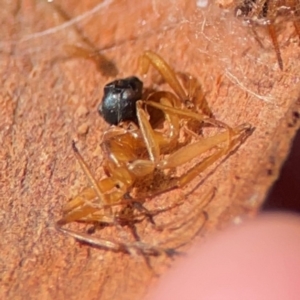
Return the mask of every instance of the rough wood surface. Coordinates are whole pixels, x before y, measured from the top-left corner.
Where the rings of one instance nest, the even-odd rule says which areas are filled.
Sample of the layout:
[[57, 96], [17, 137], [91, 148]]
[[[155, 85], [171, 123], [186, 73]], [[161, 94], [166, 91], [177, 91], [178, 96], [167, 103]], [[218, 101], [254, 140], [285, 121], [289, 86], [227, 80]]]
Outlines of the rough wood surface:
[[[62, 1], [61, 8], [68, 13], [70, 20], [66, 20], [48, 2], [28, 0], [15, 3], [4, 1], [1, 6], [0, 76], [1, 80], [0, 103], [0, 196], [1, 248], [0, 267], [1, 276], [0, 299], [140, 299], [155, 278], [142, 258], [91, 248], [58, 233], [52, 226], [60, 216], [62, 205], [88, 183], [76, 162], [71, 149], [71, 141], [75, 138], [81, 151], [98, 178], [102, 176], [101, 164], [102, 156], [99, 145], [102, 133], [108, 127], [99, 117], [96, 109], [105, 83], [112, 78], [98, 71], [93, 62], [78, 58], [70, 58], [64, 47], [68, 45], [84, 45], [75, 25], [116, 65], [119, 77], [137, 73], [137, 58], [146, 48], [158, 52], [178, 71], [188, 72], [201, 79], [211, 107], [217, 118], [233, 126], [247, 121], [255, 127], [255, 131], [235, 154], [221, 164], [211, 176], [188, 197], [188, 203], [195, 203], [212, 187], [217, 187], [216, 196], [206, 210], [209, 217], [202, 235], [207, 237], [211, 231], [220, 229], [230, 222], [238, 223], [248, 216], [256, 213], [262, 203], [269, 188], [277, 177], [280, 167], [288, 152], [292, 138], [299, 126], [300, 101], [299, 88], [299, 52], [298, 40], [289, 24], [281, 28], [279, 37], [284, 64], [284, 72], [279, 71], [272, 45], [264, 31], [260, 30], [265, 49], [261, 48], [248, 29], [244, 27], [228, 13], [213, 6], [202, 9], [196, 6], [197, 1], [141, 1], [133, 6], [130, 0], [112, 1]], [[161, 274], [171, 262], [161, 257], [150, 259], [156, 272]], [[148, 228], [141, 228], [141, 236], [147, 238]], [[163, 240], [166, 236], [158, 235], [148, 239]], [[158, 200], [168, 202], [171, 196], [165, 195]], [[196, 184], [205, 177], [199, 174]], [[171, 195], [182, 195], [183, 190]], [[164, 215], [165, 219], [175, 217]], [[182, 207], [179, 212], [189, 209]]]

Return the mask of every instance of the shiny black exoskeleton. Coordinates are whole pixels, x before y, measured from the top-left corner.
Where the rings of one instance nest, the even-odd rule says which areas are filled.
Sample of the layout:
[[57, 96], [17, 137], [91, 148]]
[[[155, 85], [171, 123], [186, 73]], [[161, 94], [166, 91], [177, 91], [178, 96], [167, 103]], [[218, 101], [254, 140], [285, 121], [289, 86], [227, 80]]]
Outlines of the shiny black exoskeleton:
[[118, 79], [114, 81], [107, 84], [104, 88], [104, 95], [100, 104], [98, 108], [99, 114], [103, 117], [105, 121], [112, 125], [116, 125], [123, 121], [130, 121], [137, 122], [136, 109], [136, 102], [142, 98], [143, 86], [143, 82], [133, 75], [132, 77], [122, 79]]

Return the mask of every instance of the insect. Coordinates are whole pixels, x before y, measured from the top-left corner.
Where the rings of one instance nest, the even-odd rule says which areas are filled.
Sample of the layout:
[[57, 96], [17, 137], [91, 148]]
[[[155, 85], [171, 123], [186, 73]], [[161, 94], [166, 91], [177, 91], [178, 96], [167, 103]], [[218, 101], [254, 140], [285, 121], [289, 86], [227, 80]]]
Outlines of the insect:
[[[244, 0], [239, 2], [235, 9], [235, 16], [244, 20], [246, 24], [251, 26], [252, 28], [255, 26], [266, 26], [268, 30], [271, 39], [276, 53], [278, 64], [281, 70], [283, 70], [283, 63], [279, 45], [277, 37], [276, 27], [276, 23], [279, 19], [284, 20], [292, 21], [294, 25], [297, 34], [300, 39], [300, 4], [299, 0]], [[257, 35], [253, 28], [255, 36]]]
[[[86, 234], [72, 231], [62, 226], [72, 222], [82, 222], [109, 226], [124, 225], [129, 226], [147, 217], [154, 226], [153, 213], [145, 207], [145, 200], [173, 189], [184, 187], [202, 172], [220, 158], [225, 156], [238, 146], [251, 131], [251, 127], [248, 123], [232, 128], [220, 121], [213, 118], [204, 96], [201, 85], [193, 76], [181, 75], [183, 84], [179, 81], [178, 77], [168, 64], [157, 54], [147, 50], [140, 58], [140, 63], [142, 74], [146, 74], [151, 64], [159, 72], [173, 92], [156, 90], [147, 95], [143, 94], [143, 83], [136, 77], [115, 80], [105, 86], [103, 100], [99, 107], [100, 113], [109, 124], [118, 124], [109, 128], [104, 134], [101, 146], [104, 157], [103, 166], [106, 176], [97, 182], [73, 142], [73, 147], [75, 155], [83, 170], [90, 182], [91, 187], [86, 188], [64, 206], [62, 218], [57, 222], [58, 230], [81, 241], [95, 246], [117, 251], [132, 253], [138, 251], [144, 254], [157, 255], [163, 253], [170, 255], [174, 253], [173, 249], [150, 245], [141, 242], [129, 243], [97, 238]], [[175, 169], [206, 153], [210, 153], [181, 176], [173, 175]], [[218, 133], [205, 137], [201, 133], [204, 127], [218, 128]], [[154, 119], [158, 111], [162, 112], [162, 118]]]

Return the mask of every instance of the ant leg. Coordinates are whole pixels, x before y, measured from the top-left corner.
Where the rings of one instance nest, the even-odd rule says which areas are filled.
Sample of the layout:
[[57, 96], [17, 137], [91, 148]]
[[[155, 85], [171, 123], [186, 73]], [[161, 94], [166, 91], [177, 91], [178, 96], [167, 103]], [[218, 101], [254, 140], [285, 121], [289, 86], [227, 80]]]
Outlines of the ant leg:
[[195, 166], [193, 167], [184, 174], [178, 178], [176, 183], [176, 187], [180, 188], [186, 185], [196, 177], [207, 168], [217, 161], [220, 158], [230, 153], [231, 149], [232, 150], [250, 134], [252, 128], [247, 123], [246, 125], [242, 125], [238, 127], [240, 130], [239, 136], [238, 134], [235, 139], [231, 141], [230, 146], [231, 147], [226, 147], [218, 151], [205, 159]]
[[218, 134], [214, 136], [202, 139], [194, 143], [185, 146], [181, 148], [175, 152], [169, 155], [167, 158], [160, 161], [157, 166], [158, 169], [165, 169], [174, 168], [184, 164], [190, 161], [196, 157], [218, 146], [224, 142], [228, 140], [228, 132], [223, 132], [225, 133]]
[[141, 107], [143, 102], [138, 100], [136, 104], [137, 108], [137, 115], [138, 121], [143, 138], [149, 155], [150, 160], [153, 162], [157, 162], [159, 159], [160, 154], [160, 150], [159, 145], [155, 137], [155, 135], [154, 131], [151, 126], [150, 122], [148, 120], [146, 112]]
[[[105, 204], [101, 203], [99, 205], [99, 200], [95, 191], [93, 188], [86, 188], [78, 195], [73, 199], [64, 205], [63, 210], [63, 217], [56, 223], [61, 226], [62, 226], [68, 223], [76, 221], [89, 222], [97, 221], [98, 222], [109, 223], [113, 223], [114, 219], [111, 215], [110, 209], [112, 205]], [[102, 215], [100, 217], [99, 212], [102, 211]]]
[[189, 108], [193, 111], [197, 112], [201, 111], [204, 115], [211, 117], [213, 117], [213, 114], [207, 102], [205, 93], [203, 91], [202, 86], [198, 80], [193, 76], [189, 74], [183, 73], [179, 72], [181, 73], [177, 73], [177, 74], [182, 80], [183, 85], [187, 91], [187, 98], [190, 103], [186, 103], [186, 106], [192, 106]]
[[181, 100], [185, 100], [187, 98], [186, 93], [185, 93], [183, 88], [177, 78], [176, 75], [169, 65], [168, 65], [162, 57], [155, 53], [151, 51], [147, 51], [139, 58], [139, 63], [141, 71], [142, 74], [146, 74], [148, 71], [150, 64], [152, 64], [154, 68], [158, 71], [164, 79], [170, 86]]
[[95, 190], [97, 196], [100, 202], [101, 203], [105, 204], [105, 200], [104, 200], [102, 192], [97, 182], [92, 175], [89, 169], [79, 152], [74, 141], [72, 141], [72, 148], [74, 152], [76, 158], [87, 177], [90, 182], [90, 183]]
[[57, 226], [56, 225], [56, 229], [64, 234], [72, 237], [81, 242], [86, 243], [90, 245], [95, 247], [102, 248], [116, 252], [124, 252], [135, 256], [141, 253], [141, 251], [143, 255], [151, 255], [156, 256], [164, 254], [168, 256], [171, 256], [177, 253], [173, 248], [164, 248], [157, 246], [152, 246], [139, 241], [131, 243], [123, 243], [111, 240], [102, 239], [98, 237], [92, 236], [88, 234], [75, 232], [75, 231]]
[[141, 203], [144, 202], [144, 199], [142, 199], [142, 202], [141, 202], [137, 199], [132, 198], [130, 194], [128, 193], [124, 195], [124, 198], [127, 200], [131, 200], [132, 205], [132, 209], [133, 208], [137, 210], [143, 215], [145, 215], [148, 219], [150, 223], [155, 224], [155, 222], [153, 218], [153, 214]]
[[[109, 204], [103, 204], [100, 203], [94, 188], [90, 187], [86, 188], [74, 198], [70, 201], [65, 204], [63, 208], [63, 214], [67, 214], [71, 211], [77, 209], [84, 204], [88, 204], [89, 203], [92, 207], [92, 205], [96, 208], [100, 209], [104, 207], [109, 206]], [[111, 178], [105, 178], [98, 182], [101, 191], [104, 193], [114, 188], [115, 186], [115, 181]]]
[[[144, 198], [148, 197], [154, 197], [161, 194], [172, 190], [178, 188], [182, 188], [190, 182], [202, 172], [222, 157], [229, 154], [240, 143], [251, 134], [252, 130], [251, 126], [247, 124], [242, 124], [234, 129], [234, 135], [230, 137], [234, 138], [230, 141], [229, 146], [225, 145], [219, 150], [218, 150], [213, 154], [209, 156], [193, 167], [180, 177], [175, 177], [171, 178], [168, 185], [162, 189], [158, 190], [154, 193], [150, 193], [144, 196]], [[190, 150], [189, 149], [181, 152], [179, 148], [178, 152], [179, 154], [177, 158], [181, 162], [179, 163], [172, 160], [173, 164], [177, 166], [184, 164], [186, 161], [184, 156], [188, 154]], [[227, 143], [226, 142], [226, 135], [221, 133], [218, 138], [222, 138], [220, 143], [216, 142], [213, 146], [212, 144], [210, 149], [219, 145], [223, 142]], [[164, 169], [166, 165], [170, 168], [170, 164], [168, 164], [168, 158], [156, 167]], [[192, 158], [193, 158], [201, 154], [200, 152], [195, 152]], [[176, 151], [175, 154], [177, 156]]]
[[[223, 123], [214, 119], [204, 117], [194, 112], [189, 111], [180, 109], [154, 102], [150, 101], [145, 101], [146, 105], [153, 106], [161, 110], [170, 114], [180, 115], [186, 117], [198, 120], [198, 121], [224, 127], [228, 130], [226, 134], [223, 133], [221, 136], [217, 135], [186, 146], [182, 148], [173, 154], [171, 154], [167, 160], [158, 162], [157, 168], [171, 168], [170, 164], [175, 163], [174, 167], [182, 164], [208, 150], [227, 140], [228, 144], [227, 148], [229, 149], [230, 145], [231, 137], [235, 135], [234, 131], [230, 127]], [[156, 146], [159, 152], [159, 143], [156, 141], [150, 124], [146, 117], [140, 121], [141, 125], [141, 130], [145, 139], [145, 143], [149, 149], [149, 153]], [[145, 113], [140, 107], [143, 102], [139, 101], [137, 103], [137, 109], [138, 113], [145, 114]], [[169, 164], [168, 166], [164, 166], [165, 162]], [[171, 162], [173, 157], [175, 158], [172, 163]], [[176, 158], [180, 158], [178, 162]], [[245, 127], [250, 126], [246, 124]], [[156, 162], [159, 160], [152, 160]], [[190, 152], [186, 150], [192, 150]], [[239, 127], [237, 131], [239, 132]], [[181, 160], [184, 159], [184, 162]]]
[[183, 175], [176, 179], [176, 188], [180, 188], [186, 185], [199, 175], [202, 172], [214, 163], [219, 159], [228, 153], [228, 149], [221, 149], [212, 155], [206, 158], [198, 164], [193, 167], [189, 170]]
[[276, 30], [274, 24], [272, 23], [268, 25], [268, 28], [269, 34], [272, 40], [273, 45], [275, 49], [276, 54], [278, 63], [280, 69], [283, 70], [283, 63], [279, 46], [277, 38]]
[[198, 122], [202, 122], [218, 127], [222, 127], [230, 130], [229, 126], [222, 122], [218, 120], [211, 118], [199, 113], [193, 112], [189, 110], [185, 109], [181, 109], [173, 107], [161, 105], [162, 104], [151, 101], [145, 101], [145, 104], [162, 110], [162, 111], [167, 112], [171, 114], [176, 114], [184, 118], [190, 118], [200, 121]]
[[[190, 182], [202, 172], [222, 157], [228, 154], [251, 133], [251, 126], [247, 124], [244, 124], [234, 129], [235, 135], [229, 145], [218, 150], [213, 154], [209, 156], [193, 167], [180, 177], [175, 177], [171, 179], [167, 187], [164, 187], [162, 190], [156, 191], [155, 195], [148, 195], [149, 197], [153, 196], [170, 191], [177, 188], [182, 188]], [[190, 150], [185, 150], [183, 154], [180, 150], [177, 158], [181, 163], [173, 162], [176, 166], [184, 164], [186, 161], [183, 156], [188, 154]], [[167, 164], [169, 168], [171, 164], [168, 164], [168, 157], [161, 165], [160, 167], [164, 169]], [[222, 136], [222, 133], [218, 136], [223, 138], [223, 142], [226, 142], [226, 135]], [[193, 157], [202, 154], [194, 152]], [[212, 148], [220, 145], [218, 143], [210, 147]], [[177, 156], [176, 151], [175, 154]]]
[[[66, 204], [63, 210], [64, 216], [56, 223], [61, 226], [68, 223], [79, 220], [101, 209], [101, 205], [105, 204], [103, 197], [102, 191], [100, 189], [98, 184], [92, 175], [83, 159], [75, 145], [73, 140], [72, 146], [75, 156], [84, 172], [87, 176], [91, 184], [95, 188], [88, 188], [86, 189], [76, 197]], [[98, 203], [96, 205], [95, 203], [96, 198]]]
[[158, 230], [162, 230], [166, 229], [171, 230], [177, 230], [179, 229], [186, 224], [191, 222], [193, 220], [199, 216], [199, 212], [201, 209], [201, 213], [205, 207], [211, 202], [214, 197], [216, 192], [216, 188], [213, 188], [202, 198], [200, 204], [199, 202], [192, 206], [192, 207], [188, 212], [184, 214], [184, 216], [180, 218], [176, 218], [176, 220], [163, 224], [157, 225], [154, 227]]
[[[185, 146], [181, 148], [175, 152], [171, 154], [165, 159], [160, 161], [157, 165], [157, 169], [165, 169], [174, 168], [184, 164], [190, 161], [196, 157], [214, 148], [219, 146], [223, 143], [227, 142], [229, 138], [228, 132], [223, 132], [213, 136], [201, 139], [191, 144]], [[234, 140], [236, 138], [240, 138], [241, 134], [247, 130], [249, 130], [249, 125], [245, 124], [247, 125], [242, 125], [236, 128], [232, 129], [232, 135], [230, 135], [230, 141]], [[225, 148], [226, 151], [230, 151], [232, 147], [230, 142], [230, 147]]]
[[[143, 139], [147, 149], [151, 162], [157, 163], [159, 159], [160, 155], [160, 146], [166, 143], [170, 143], [174, 140], [177, 140], [179, 133], [179, 124], [178, 113], [177, 114], [172, 111], [173, 107], [171, 106], [172, 104], [168, 98], [161, 98], [160, 100], [163, 104], [158, 103], [151, 101], [143, 101], [139, 100], [136, 104], [137, 110], [137, 116], [139, 124]], [[171, 127], [170, 139], [166, 139], [166, 137], [162, 137], [159, 133], [154, 131], [148, 119], [147, 113], [145, 111], [142, 107], [143, 103], [147, 105], [152, 103], [155, 105], [150, 105], [162, 110], [165, 114], [166, 118], [169, 122]], [[182, 110], [177, 108], [175, 111], [180, 113]], [[194, 114], [198, 119], [198, 114], [194, 113]], [[168, 111], [169, 108], [171, 111]]]
[[[57, 222], [60, 226], [75, 221], [83, 221], [87, 222], [91, 221], [95, 221], [95, 214], [101, 210], [103, 210], [103, 215], [96, 220], [100, 222], [112, 223], [114, 219], [111, 215], [111, 204], [117, 204], [118, 200], [121, 199], [124, 193], [124, 189], [120, 191], [118, 190], [112, 192], [112, 193], [104, 195], [104, 193], [115, 188], [116, 184], [120, 182], [120, 180], [117, 180], [112, 177], [105, 178], [98, 182], [94, 178], [84, 160], [73, 142], [72, 145], [74, 152], [75, 156], [84, 172], [88, 178], [92, 187], [86, 188], [77, 196], [65, 205], [63, 211], [63, 218]], [[126, 183], [121, 182], [126, 186]]]
[[[168, 121], [169, 126], [168, 127], [168, 131], [163, 133], [163, 134], [157, 131], [153, 131], [161, 150], [162, 149], [172, 149], [174, 145], [177, 145], [179, 136], [180, 128], [179, 116], [175, 114], [171, 114], [163, 110], [159, 109], [160, 112], [164, 114], [164, 120]], [[164, 106], [175, 107], [180, 107], [180, 103], [178, 98], [174, 94], [170, 92], [155, 92], [151, 94], [147, 100], [142, 103], [147, 104], [148, 101], [153, 101], [159, 103]], [[150, 122], [151, 126], [152, 115], [150, 111]]]
[[[168, 98], [163, 97], [159, 99], [160, 103], [149, 101], [137, 101], [136, 105], [137, 109], [137, 116], [139, 123], [140, 128], [144, 142], [148, 151], [151, 162], [153, 162], [153, 168], [159, 160], [160, 153], [162, 147], [164, 150], [164, 152], [169, 149], [172, 149], [174, 143], [177, 143], [179, 134], [179, 120], [178, 115], [173, 113], [169, 113], [165, 108], [172, 108], [172, 101]], [[151, 103], [149, 102], [158, 104], [157, 108], [165, 113], [165, 117], [169, 124], [170, 125], [169, 136], [164, 136], [166, 135], [153, 130], [147, 115], [144, 109], [142, 108], [143, 104]], [[176, 109], [180, 111], [180, 109]]]
[[150, 94], [145, 102], [150, 101], [160, 103], [162, 98], [166, 98], [170, 102], [169, 106], [177, 108], [181, 108], [181, 106], [182, 102], [176, 97], [174, 93], [167, 91], [156, 91]]
[[168, 238], [160, 245], [166, 248], [166, 245], [172, 244], [173, 249], [177, 249], [191, 242], [194, 238], [198, 236], [200, 232], [204, 227], [208, 219], [208, 215], [205, 210], [206, 207], [212, 200], [214, 198], [216, 189], [212, 189], [206, 194], [201, 198], [200, 202], [196, 203], [191, 207], [187, 213], [173, 221], [160, 225], [155, 226], [155, 230], [156, 229], [160, 231], [165, 230], [169, 231]]
[[[136, 243], [142, 243], [141, 240], [141, 239], [137, 231], [137, 229], [135, 225], [135, 222], [128, 222], [126, 225], [130, 230], [133, 237]], [[142, 249], [136, 249], [136, 254], [138, 254], [142, 255], [145, 262], [145, 263], [150, 270], [153, 271], [152, 264], [151, 266], [151, 261], [149, 255], [146, 254], [148, 253], [144, 253]], [[136, 203], [133, 203], [133, 206], [125, 207], [125, 215], [129, 215], [132, 216], [133, 214], [134, 204]], [[152, 224], [155, 224], [151, 215], [147, 215], [147, 216]], [[146, 212], [147, 210], [147, 209], [142, 206], [143, 207]]]

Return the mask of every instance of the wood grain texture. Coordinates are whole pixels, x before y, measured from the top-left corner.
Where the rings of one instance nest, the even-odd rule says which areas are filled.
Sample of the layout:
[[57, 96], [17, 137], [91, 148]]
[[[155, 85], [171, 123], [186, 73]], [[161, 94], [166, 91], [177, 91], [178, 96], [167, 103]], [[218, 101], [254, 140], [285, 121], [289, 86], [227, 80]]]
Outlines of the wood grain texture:
[[[102, 156], [99, 144], [103, 132], [108, 126], [98, 117], [97, 106], [101, 98], [103, 85], [115, 77], [103, 76], [91, 61], [69, 57], [65, 50], [66, 45], [83, 45], [82, 40], [74, 27], [74, 23], [118, 69], [118, 78], [137, 73], [137, 57], [148, 48], [161, 54], [176, 70], [191, 73], [201, 81], [211, 107], [216, 117], [232, 126], [247, 122], [255, 126], [255, 131], [235, 154], [222, 163], [188, 198], [186, 205], [174, 212], [160, 216], [160, 221], [176, 219], [177, 215], [185, 212], [213, 187], [217, 187], [216, 196], [206, 209], [209, 217], [201, 237], [207, 238], [212, 231], [221, 229], [231, 223], [237, 223], [257, 213], [269, 188], [276, 179], [299, 124], [300, 103], [299, 86], [299, 47], [291, 26], [287, 23], [279, 36], [284, 64], [284, 71], [280, 73], [270, 40], [264, 39], [265, 49], [261, 49], [249, 30], [243, 26], [229, 14], [213, 6], [204, 9], [196, 8], [196, 1], [142, 1], [133, 5], [130, 0], [110, 1], [62, 1], [61, 8], [69, 14], [71, 20], [64, 20], [51, 5], [42, 1], [26, 0], [17, 5], [8, 1], [2, 4], [1, 14], [0, 67], [1, 88], [0, 95], [0, 195], [1, 249], [0, 266], [1, 278], [0, 299], [140, 299], [156, 278], [146, 265], [142, 257], [131, 257], [125, 254], [90, 248], [60, 234], [52, 227], [60, 216], [62, 205], [88, 183], [75, 159], [70, 145], [73, 138], [98, 179], [103, 175], [101, 164]], [[205, 174], [199, 174], [199, 178], [185, 189], [151, 200], [150, 206], [157, 207], [185, 194], [205, 178]], [[152, 231], [146, 223], [138, 229], [142, 238], [150, 242], [165, 241], [166, 235]], [[150, 259], [156, 273], [163, 273], [172, 262], [162, 257]], [[113, 228], [102, 232], [105, 237], [116, 234]], [[145, 84], [150, 84], [156, 77], [150, 75]]]

